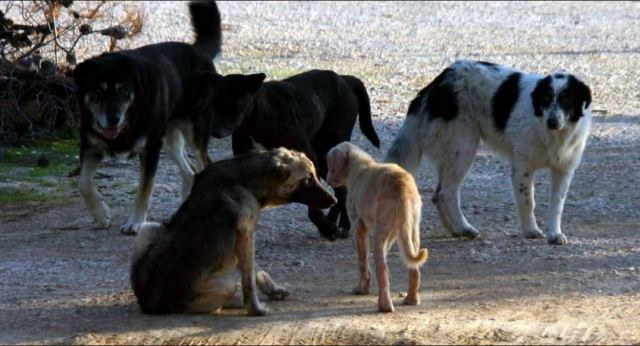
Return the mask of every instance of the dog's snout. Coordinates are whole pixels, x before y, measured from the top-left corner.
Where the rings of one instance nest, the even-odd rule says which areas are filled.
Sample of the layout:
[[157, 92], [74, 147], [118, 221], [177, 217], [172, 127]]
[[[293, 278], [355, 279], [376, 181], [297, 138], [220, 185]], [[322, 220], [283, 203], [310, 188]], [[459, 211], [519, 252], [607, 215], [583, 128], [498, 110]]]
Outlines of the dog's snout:
[[120, 117], [117, 115], [108, 115], [107, 118], [107, 122], [108, 126], [116, 126], [118, 125], [120, 121]]
[[549, 118], [547, 121], [547, 127], [550, 129], [558, 129], [559, 127], [559, 122], [557, 118]]

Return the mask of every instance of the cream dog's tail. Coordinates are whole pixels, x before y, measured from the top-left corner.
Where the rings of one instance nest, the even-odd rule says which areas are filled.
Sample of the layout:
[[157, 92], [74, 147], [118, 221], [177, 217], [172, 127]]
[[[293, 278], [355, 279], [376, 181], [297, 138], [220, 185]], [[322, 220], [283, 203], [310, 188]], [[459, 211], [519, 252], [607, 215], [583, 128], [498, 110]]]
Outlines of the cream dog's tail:
[[410, 268], [416, 268], [425, 263], [428, 258], [428, 249], [420, 249], [420, 231], [421, 209], [421, 203], [417, 204], [412, 204], [407, 202], [404, 209], [405, 213], [404, 217], [405, 221], [404, 229], [401, 230], [398, 238], [398, 242], [404, 262]]

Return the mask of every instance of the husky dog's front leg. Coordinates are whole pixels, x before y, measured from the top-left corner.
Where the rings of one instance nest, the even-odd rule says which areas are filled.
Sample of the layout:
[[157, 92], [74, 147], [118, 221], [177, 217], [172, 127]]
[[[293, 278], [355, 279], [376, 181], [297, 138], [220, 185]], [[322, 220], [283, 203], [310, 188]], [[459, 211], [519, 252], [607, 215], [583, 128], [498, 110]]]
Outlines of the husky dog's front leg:
[[120, 230], [122, 234], [132, 235], [137, 233], [142, 225], [146, 220], [147, 212], [151, 195], [153, 190], [155, 177], [160, 153], [161, 143], [148, 143], [144, 151], [140, 156], [140, 178], [139, 185], [132, 213], [130, 215], [126, 224], [122, 226]]
[[95, 185], [93, 179], [98, 166], [102, 159], [102, 155], [82, 150], [81, 157], [82, 161], [81, 166], [81, 170], [79, 180], [79, 191], [89, 211], [96, 223], [97, 227], [102, 228], [109, 228], [111, 218], [109, 209], [102, 199], [102, 198]]
[[561, 218], [565, 200], [568, 189], [573, 176], [573, 171], [564, 172], [551, 168], [550, 171], [550, 197], [549, 208], [547, 212], [546, 223], [546, 234], [549, 244], [562, 245], [567, 243], [567, 238], [561, 231]]
[[243, 297], [243, 301], [249, 315], [254, 316], [264, 316], [269, 312], [265, 305], [260, 302], [257, 295], [256, 284], [256, 275], [254, 263], [254, 251], [255, 249], [253, 229], [245, 229], [239, 228], [236, 233], [236, 251], [238, 259], [238, 266], [241, 272], [241, 277]]

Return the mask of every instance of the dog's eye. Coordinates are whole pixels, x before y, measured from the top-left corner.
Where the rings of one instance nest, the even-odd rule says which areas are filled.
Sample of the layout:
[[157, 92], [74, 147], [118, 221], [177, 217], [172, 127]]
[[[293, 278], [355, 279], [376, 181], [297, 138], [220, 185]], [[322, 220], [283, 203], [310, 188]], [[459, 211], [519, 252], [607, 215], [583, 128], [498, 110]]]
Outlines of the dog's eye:
[[129, 95], [129, 90], [125, 87], [118, 87], [116, 90], [119, 96], [124, 97], [128, 97]]
[[90, 101], [96, 103], [94, 102], [99, 102], [101, 99], [103, 92], [100, 88], [89, 93], [88, 96]]
[[569, 102], [569, 97], [567, 95], [563, 94], [558, 97], [558, 101], [563, 104], [565, 104]]

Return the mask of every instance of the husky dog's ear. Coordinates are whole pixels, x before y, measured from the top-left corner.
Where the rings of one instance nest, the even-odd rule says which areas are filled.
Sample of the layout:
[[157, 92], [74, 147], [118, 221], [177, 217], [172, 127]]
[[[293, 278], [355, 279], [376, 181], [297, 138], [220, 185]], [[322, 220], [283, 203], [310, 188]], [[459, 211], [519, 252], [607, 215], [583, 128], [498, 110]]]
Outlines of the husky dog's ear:
[[569, 74], [568, 81], [567, 90], [569, 91], [572, 98], [573, 106], [573, 111], [571, 115], [570, 120], [576, 122], [583, 116], [583, 110], [589, 107], [592, 101], [591, 92], [590, 88], [584, 83], [573, 76]]
[[95, 69], [95, 64], [94, 60], [90, 59], [84, 61], [76, 66], [73, 71], [73, 79], [75, 84], [78, 90], [86, 91], [84, 90], [93, 78], [91, 73], [92, 69]]

